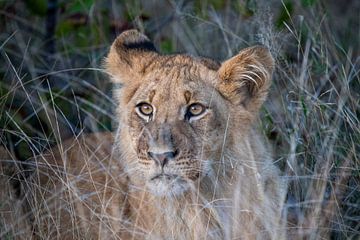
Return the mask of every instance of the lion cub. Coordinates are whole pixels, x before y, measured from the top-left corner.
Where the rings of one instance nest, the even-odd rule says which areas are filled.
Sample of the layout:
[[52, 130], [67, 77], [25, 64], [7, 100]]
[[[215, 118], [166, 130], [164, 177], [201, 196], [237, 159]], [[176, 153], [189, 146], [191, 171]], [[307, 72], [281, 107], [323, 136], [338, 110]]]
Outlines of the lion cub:
[[69, 140], [36, 159], [36, 168], [30, 180], [25, 182], [22, 188], [26, 189], [27, 208], [36, 238], [79, 239], [280, 239], [277, 229], [280, 225], [281, 187], [277, 169], [273, 164], [269, 153], [254, 127], [259, 110], [268, 93], [274, 62], [268, 50], [260, 46], [243, 49], [239, 54], [220, 64], [208, 59], [183, 54], [163, 55], [158, 52], [148, 38], [134, 29], [123, 33], [115, 40], [105, 61], [105, 67], [113, 82], [120, 85], [113, 93], [117, 105], [116, 114], [119, 123], [116, 133], [98, 133]]

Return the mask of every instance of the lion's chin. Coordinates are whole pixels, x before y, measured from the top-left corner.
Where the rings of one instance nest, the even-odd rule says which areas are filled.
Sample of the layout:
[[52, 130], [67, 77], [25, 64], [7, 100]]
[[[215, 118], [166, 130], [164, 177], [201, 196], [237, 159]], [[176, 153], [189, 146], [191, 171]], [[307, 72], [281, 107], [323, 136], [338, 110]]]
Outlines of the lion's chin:
[[181, 195], [186, 192], [189, 188], [189, 183], [181, 177], [177, 175], [172, 175], [162, 173], [164, 174], [158, 174], [150, 178], [148, 182], [147, 181], [147, 186], [149, 190], [153, 195], [158, 196], [175, 197]]

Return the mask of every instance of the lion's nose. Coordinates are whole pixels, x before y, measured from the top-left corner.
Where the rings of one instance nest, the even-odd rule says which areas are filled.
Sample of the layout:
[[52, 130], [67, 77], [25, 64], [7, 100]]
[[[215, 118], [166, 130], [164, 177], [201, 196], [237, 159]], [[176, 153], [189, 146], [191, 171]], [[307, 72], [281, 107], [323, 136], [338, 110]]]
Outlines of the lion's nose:
[[156, 153], [152, 152], [148, 152], [149, 157], [162, 167], [164, 167], [169, 161], [173, 159], [178, 155], [178, 151], [177, 150], [172, 152]]

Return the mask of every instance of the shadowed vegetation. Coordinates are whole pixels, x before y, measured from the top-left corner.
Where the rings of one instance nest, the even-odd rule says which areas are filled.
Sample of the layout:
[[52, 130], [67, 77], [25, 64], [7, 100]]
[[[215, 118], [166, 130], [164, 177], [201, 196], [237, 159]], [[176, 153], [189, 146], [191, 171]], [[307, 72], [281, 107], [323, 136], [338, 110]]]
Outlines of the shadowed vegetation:
[[[360, 125], [359, 121], [360, 65], [360, 16], [360, 1], [350, 0], [342, 5], [337, 1], [306, 0], [266, 1], [245, 0], [241, 1], [210, 0], [204, 1], [109, 1], [79, 0], [74, 1], [38, 0], [34, 1], [0, 1], [0, 29], [0, 143], [6, 150], [0, 157], [5, 164], [16, 158], [26, 178], [27, 160], [72, 136], [77, 136], [85, 132], [94, 132], [115, 130], [116, 120], [113, 110], [117, 107], [111, 95], [113, 87], [102, 67], [103, 59], [116, 36], [126, 29], [137, 28], [151, 38], [162, 53], [186, 52], [196, 56], [205, 56], [221, 61], [234, 55], [242, 48], [258, 44], [267, 45], [276, 60], [276, 69], [271, 90], [260, 117], [261, 130], [273, 147], [274, 158], [288, 184], [283, 214], [288, 223], [284, 227], [290, 239], [302, 238], [317, 239], [321, 237], [332, 239], [357, 239], [360, 235]], [[11, 239], [15, 234], [7, 220], [6, 215], [0, 212], [0, 239]], [[1, 210], [10, 204], [0, 198]], [[2, 177], [10, 173], [6, 167], [2, 169]], [[12, 179], [9, 184], [16, 189], [17, 181]]]

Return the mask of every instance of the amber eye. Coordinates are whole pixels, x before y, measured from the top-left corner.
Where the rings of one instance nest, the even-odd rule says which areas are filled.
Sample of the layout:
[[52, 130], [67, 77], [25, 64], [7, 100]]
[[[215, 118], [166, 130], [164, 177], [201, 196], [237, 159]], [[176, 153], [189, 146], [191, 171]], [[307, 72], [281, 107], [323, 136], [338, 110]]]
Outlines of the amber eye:
[[146, 116], [151, 116], [153, 113], [153, 108], [150, 104], [146, 103], [139, 103], [136, 107], [140, 113]]
[[206, 108], [205, 106], [199, 103], [194, 103], [189, 106], [186, 114], [186, 118], [190, 119], [189, 118], [191, 117], [198, 116], [205, 112]]

